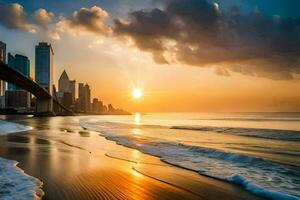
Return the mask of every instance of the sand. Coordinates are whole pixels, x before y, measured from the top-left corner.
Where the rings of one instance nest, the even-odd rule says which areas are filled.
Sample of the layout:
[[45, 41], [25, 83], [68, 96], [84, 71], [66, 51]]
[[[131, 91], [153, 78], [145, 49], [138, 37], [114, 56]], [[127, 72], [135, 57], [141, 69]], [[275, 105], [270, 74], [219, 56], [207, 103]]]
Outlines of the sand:
[[190, 171], [175, 167], [160, 161], [158, 158], [116, 144], [101, 137], [98, 133], [82, 129], [78, 124], [78, 117], [57, 117], [53, 118], [41, 118], [19, 119], [14, 121], [35, 128], [27, 132], [12, 134], [0, 137], [0, 156], [8, 159], [15, 160], [19, 162], [18, 166], [28, 174], [41, 180], [44, 184], [42, 189], [45, 193], [42, 199], [49, 200], [64, 200], [117, 199], [199, 199], [207, 200], [210, 199], [218, 200], [241, 199], [259, 199], [241, 188], [221, 181], [206, 177]]

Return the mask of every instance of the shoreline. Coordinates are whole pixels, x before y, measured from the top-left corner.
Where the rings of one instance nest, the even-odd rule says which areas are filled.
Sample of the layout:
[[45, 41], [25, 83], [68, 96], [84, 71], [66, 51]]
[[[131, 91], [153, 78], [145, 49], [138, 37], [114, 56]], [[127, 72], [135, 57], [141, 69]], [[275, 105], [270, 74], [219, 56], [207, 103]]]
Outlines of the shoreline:
[[[187, 199], [214, 199], [218, 198], [227, 199], [261, 199], [258, 197], [254, 196], [237, 186], [203, 176], [193, 172], [164, 163], [159, 158], [136, 151], [120, 145], [116, 145], [115, 142], [106, 139], [98, 133], [80, 128], [78, 124], [74, 127], [67, 127], [72, 131], [68, 132], [62, 132], [60, 124], [55, 123], [55, 127], [48, 126], [42, 127], [40, 122], [46, 119], [31, 118], [23, 120], [16, 120], [26, 125], [30, 124], [35, 125], [34, 129], [25, 133], [16, 133], [0, 138], [0, 143], [6, 144], [0, 146], [0, 156], [19, 161], [19, 167], [26, 173], [43, 181], [45, 195], [43, 199], [72, 199], [74, 195], [80, 199], [92, 199], [101, 193], [116, 199], [116, 194], [120, 195], [118, 190], [115, 185], [116, 184], [124, 188], [122, 195], [128, 197], [132, 197], [137, 193], [142, 193], [145, 198], [154, 199], [182, 199], [183, 197]], [[133, 163], [130, 161], [120, 160], [116, 161], [105, 154], [111, 152], [115, 152], [127, 155], [135, 154], [139, 155], [139, 162]], [[150, 179], [149, 174], [157, 173], [148, 168], [154, 168], [159, 166], [158, 164], [164, 165], [165, 172], [160, 172]], [[63, 118], [57, 117], [48, 120], [55, 122], [56, 121], [64, 121], [75, 122], [69, 117]], [[70, 176], [78, 178], [70, 181], [68, 173], [63, 174], [64, 170], [59, 167], [67, 168], [67, 165], [72, 172]], [[198, 196], [182, 190], [183, 188], [193, 189]], [[171, 180], [171, 185], [163, 182], [173, 176], [177, 178]], [[140, 188], [146, 186], [141, 182], [146, 182], [149, 189], [145, 190]], [[134, 170], [139, 166], [146, 174]], [[76, 188], [73, 184], [80, 184], [75, 191], [69, 184]], [[63, 179], [60, 184], [57, 183], [58, 177]], [[81, 136], [79, 131], [84, 132], [87, 136]], [[60, 177], [56, 175], [61, 173], [67, 177]], [[134, 189], [127, 186], [134, 183]], [[74, 160], [79, 159], [77, 164], [73, 164]], [[116, 179], [115, 174], [119, 174], [120, 178]], [[62, 157], [65, 162], [58, 162]], [[89, 189], [91, 194], [84, 194]], [[32, 145], [27, 141], [35, 141]], [[53, 155], [53, 147], [57, 152]], [[187, 176], [191, 179], [189, 181], [185, 180]], [[57, 188], [54, 183], [62, 186]], [[59, 160], [54, 165], [53, 160]], [[90, 161], [94, 165], [88, 165]], [[43, 171], [49, 171], [48, 175]], [[98, 183], [90, 184], [90, 181]], [[37, 159], [32, 160], [32, 156]], [[137, 177], [140, 182], [136, 182]], [[100, 172], [95, 174], [94, 171]], [[65, 128], [65, 124], [61, 124]], [[91, 176], [93, 173], [95, 177]]]

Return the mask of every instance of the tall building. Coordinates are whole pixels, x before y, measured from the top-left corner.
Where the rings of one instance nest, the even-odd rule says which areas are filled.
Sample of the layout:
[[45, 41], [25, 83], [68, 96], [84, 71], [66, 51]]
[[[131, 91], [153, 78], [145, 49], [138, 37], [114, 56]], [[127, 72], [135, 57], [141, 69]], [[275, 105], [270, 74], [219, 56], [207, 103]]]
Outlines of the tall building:
[[68, 75], [65, 70], [64, 70], [59, 79], [58, 84], [58, 91], [63, 93], [64, 92], [70, 92], [70, 80], [68, 76]]
[[[30, 108], [30, 93], [15, 85], [11, 83], [8, 83], [7, 91], [5, 93], [5, 107], [8, 108], [14, 108], [18, 109], [23, 108]], [[30, 62], [28, 58], [28, 57], [21, 55], [18, 54], [14, 56], [12, 54], [8, 53], [8, 63], [9, 67], [10, 67], [22, 74], [28, 78], [30, 78]]]
[[67, 107], [70, 108], [75, 102], [75, 85], [76, 81], [70, 81], [69, 77], [65, 70], [64, 70], [62, 74], [59, 79], [58, 84], [59, 88], [58, 93], [58, 97], [61, 103]]
[[[28, 57], [21, 55], [18, 54], [14, 56], [12, 54], [8, 53], [8, 64], [10, 67], [14, 69], [28, 78], [30, 78], [30, 62], [28, 58]], [[11, 83], [8, 83], [8, 90], [13, 90], [20, 89], [20, 88]]]
[[105, 111], [105, 109], [102, 101], [101, 101], [96, 98], [94, 98], [92, 104], [92, 110], [90, 110], [94, 113], [104, 113]]
[[98, 99], [96, 98], [94, 98], [92, 104], [92, 112], [97, 113], [101, 112], [100, 111], [100, 103]]
[[89, 112], [91, 107], [91, 93], [90, 88], [88, 84], [79, 83], [78, 92], [78, 110], [82, 112]]
[[85, 85], [86, 91], [86, 101], [85, 108], [86, 112], [90, 112], [91, 110], [91, 92], [90, 88], [88, 84]]
[[[4, 99], [5, 91], [5, 82], [1, 80], [0, 81], [0, 108], [4, 108], [5, 104], [5, 97]], [[6, 63], [6, 44], [4, 42], [0, 41], [0, 61]]]
[[51, 94], [52, 94], [53, 87], [52, 89], [53, 82], [53, 62], [54, 52], [52, 48], [51, 44], [46, 43], [44, 42], [40, 42], [35, 48], [35, 78], [36, 82], [47, 90]]
[[71, 80], [70, 83], [70, 91], [72, 95], [72, 100], [73, 104], [75, 104], [76, 94], [76, 81], [75, 80]]
[[77, 109], [82, 112], [85, 110], [85, 95], [86, 97], [85, 92], [85, 87], [83, 83], [79, 83], [78, 88], [78, 107]]

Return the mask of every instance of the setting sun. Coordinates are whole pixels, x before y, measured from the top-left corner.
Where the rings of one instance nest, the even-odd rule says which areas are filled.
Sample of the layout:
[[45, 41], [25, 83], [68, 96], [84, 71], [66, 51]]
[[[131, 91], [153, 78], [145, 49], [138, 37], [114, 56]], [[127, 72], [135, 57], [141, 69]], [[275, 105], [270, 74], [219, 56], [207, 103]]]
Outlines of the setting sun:
[[139, 88], [136, 88], [132, 91], [132, 95], [134, 99], [140, 99], [142, 96], [143, 95], [141, 90]]

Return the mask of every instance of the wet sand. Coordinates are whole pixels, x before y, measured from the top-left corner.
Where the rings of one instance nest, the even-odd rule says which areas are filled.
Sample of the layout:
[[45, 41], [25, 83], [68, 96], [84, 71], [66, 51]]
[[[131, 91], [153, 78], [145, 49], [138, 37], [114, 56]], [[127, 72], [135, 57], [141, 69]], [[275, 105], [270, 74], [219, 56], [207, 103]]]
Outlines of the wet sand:
[[172, 166], [162, 162], [158, 158], [118, 145], [101, 137], [98, 133], [82, 129], [78, 123], [79, 117], [57, 117], [53, 118], [32, 118], [15, 120], [15, 122], [34, 127], [33, 130], [23, 133], [18, 133], [0, 137], [0, 156], [8, 159], [15, 160], [19, 162], [18, 166], [28, 174], [41, 180], [44, 184], [42, 189], [45, 193], [42, 199], [49, 200], [66, 200], [70, 199], [75, 200], [106, 199], [200, 199], [204, 200], [213, 199], [215, 200], [220, 199], [224, 200], [235, 199], [259, 199], [240, 188], [227, 183], [199, 175], [193, 172]]

